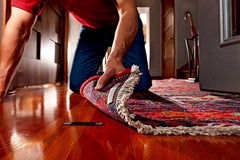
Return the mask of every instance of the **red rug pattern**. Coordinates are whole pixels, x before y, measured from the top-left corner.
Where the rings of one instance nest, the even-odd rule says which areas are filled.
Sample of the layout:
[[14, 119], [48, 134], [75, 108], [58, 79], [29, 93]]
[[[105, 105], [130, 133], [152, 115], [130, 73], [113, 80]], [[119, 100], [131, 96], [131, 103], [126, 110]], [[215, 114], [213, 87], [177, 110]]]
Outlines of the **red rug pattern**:
[[153, 87], [149, 90], [152, 92], [140, 93], [136, 93], [128, 100], [129, 108], [129, 112], [137, 115], [138, 117], [155, 120], [157, 126], [168, 126], [172, 127], [181, 125], [186, 126], [198, 126], [211, 124], [215, 125], [219, 124], [232, 125], [240, 125], [240, 95], [217, 93], [201, 91], [199, 89], [199, 83], [192, 83], [182, 79], [167, 79], [163, 80], [153, 80]]

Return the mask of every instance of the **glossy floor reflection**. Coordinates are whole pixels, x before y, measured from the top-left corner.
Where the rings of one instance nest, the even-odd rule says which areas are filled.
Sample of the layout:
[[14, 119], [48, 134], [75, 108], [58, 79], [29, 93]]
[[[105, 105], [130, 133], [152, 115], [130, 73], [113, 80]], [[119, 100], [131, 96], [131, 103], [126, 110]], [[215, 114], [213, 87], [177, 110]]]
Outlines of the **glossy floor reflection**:
[[[96, 108], [89, 102], [78, 94], [71, 93], [66, 86], [55, 86], [53, 87], [46, 87], [22, 89], [18, 89], [16, 93], [5, 98], [4, 103], [0, 103], [0, 159], [26, 160], [37, 159], [79, 159], [110, 160], [114, 159], [124, 160], [141, 159], [145, 160], [172, 159], [197, 159], [201, 160], [210, 159], [240, 159], [240, 136], [218, 136], [214, 137], [208, 136], [163, 136], [141, 135], [137, 133], [134, 129], [118, 122], [107, 116]], [[70, 121], [90, 121], [103, 122], [105, 126], [63, 126], [62, 123]]]

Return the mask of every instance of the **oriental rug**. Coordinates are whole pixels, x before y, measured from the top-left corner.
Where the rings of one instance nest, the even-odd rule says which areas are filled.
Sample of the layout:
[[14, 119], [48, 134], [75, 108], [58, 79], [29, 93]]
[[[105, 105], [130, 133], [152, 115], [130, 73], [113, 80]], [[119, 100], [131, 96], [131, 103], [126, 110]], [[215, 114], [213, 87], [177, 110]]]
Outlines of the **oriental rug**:
[[149, 91], [141, 92], [135, 92], [134, 87], [138, 82], [141, 75], [137, 66], [133, 66], [131, 70], [127, 69], [112, 79], [110, 83], [101, 90], [97, 92], [94, 88], [99, 78], [99, 76], [92, 77], [83, 84], [80, 91], [83, 97], [85, 97], [102, 111], [113, 118], [137, 129], [138, 132], [143, 134], [166, 135], [182, 135], [186, 134], [195, 135], [240, 135], [240, 95], [217, 93], [202, 91], [199, 90], [199, 83], [192, 83], [182, 79], [175, 79], [153, 80], [153, 85]]

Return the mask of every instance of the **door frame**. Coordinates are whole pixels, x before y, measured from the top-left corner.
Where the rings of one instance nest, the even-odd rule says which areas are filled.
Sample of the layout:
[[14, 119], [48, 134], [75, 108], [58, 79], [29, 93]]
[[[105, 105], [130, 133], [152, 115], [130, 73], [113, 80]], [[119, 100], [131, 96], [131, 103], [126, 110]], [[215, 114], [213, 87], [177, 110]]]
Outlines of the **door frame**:
[[[173, 75], [174, 74], [172, 78], [177, 78], [177, 74], [176, 59], [176, 43], [175, 26], [176, 28], [175, 23], [175, 0], [171, 0], [173, 1], [173, 38], [172, 36], [174, 43], [173, 42], [174, 46], [174, 51], [173, 66], [173, 73], [174, 71]], [[164, 6], [164, 2], [163, 1], [165, 0], [161, 0], [162, 12], [162, 19], [161, 17], [162, 29], [161, 27], [162, 33], [161, 37], [162, 41], [161, 43], [162, 45], [162, 62], [161, 60], [162, 64], [162, 78], [164, 78], [164, 66], [163, 68], [164, 62], [164, 41], [165, 43], [164, 38], [164, 28], [163, 23], [164, 17], [163, 10]]]

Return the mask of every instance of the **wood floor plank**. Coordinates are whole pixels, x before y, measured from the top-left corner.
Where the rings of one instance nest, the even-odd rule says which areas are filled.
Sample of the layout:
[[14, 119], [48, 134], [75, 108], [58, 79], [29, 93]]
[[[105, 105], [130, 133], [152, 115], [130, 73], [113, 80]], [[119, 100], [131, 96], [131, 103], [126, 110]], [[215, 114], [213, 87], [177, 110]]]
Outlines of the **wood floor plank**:
[[131, 160], [135, 158], [133, 156], [131, 142], [129, 138], [128, 127], [125, 125], [107, 116], [103, 113], [101, 111], [97, 111], [92, 120], [90, 121], [102, 122], [105, 124], [102, 126], [88, 126], [76, 144], [68, 159], [73, 160], [78, 159], [85, 160], [93, 160], [97, 159], [102, 160]]
[[[96, 111], [96, 108], [89, 105], [85, 105], [87, 100], [83, 98], [78, 94], [73, 96], [76, 100], [72, 102], [67, 106], [64, 105], [67, 103], [62, 103], [58, 104], [58, 101], [50, 102], [54, 100], [49, 99], [45, 100], [49, 103], [39, 107], [52, 107], [52, 109], [47, 108], [47, 113], [39, 114], [40, 118], [34, 114], [32, 114], [33, 110], [31, 105], [35, 105], [35, 103], [26, 104], [30, 107], [29, 112], [32, 113], [23, 117], [24, 121], [21, 121], [18, 116], [20, 111], [16, 111], [18, 112], [11, 117], [16, 120], [11, 120], [8, 122], [4, 121], [7, 125], [0, 127], [6, 130], [5, 132], [1, 132], [1, 136], [6, 138], [2, 141], [5, 143], [5, 147], [1, 147], [1, 159], [12, 159], [13, 157], [17, 157], [17, 159], [42, 159], [43, 157], [47, 157], [55, 159], [55, 157], [59, 157], [63, 158], [68, 156], [67, 149], [61, 146], [65, 145], [70, 150], [72, 150], [72, 146], [74, 146], [78, 138], [84, 130], [85, 128], [84, 126], [77, 129], [63, 127], [61, 123], [68, 121], [89, 121], [92, 117]], [[56, 95], [45, 90], [47, 93], [52, 94], [52, 97], [55, 97]], [[20, 103], [19, 108], [22, 108], [22, 103]], [[49, 110], [50, 110], [54, 110], [50, 115]], [[36, 121], [36, 119], [42, 119], [42, 121]], [[56, 149], [60, 152], [52, 152]], [[30, 98], [29, 97], [23, 97], [20, 99]], [[86, 113], [80, 116], [81, 112]], [[32, 101], [36, 100], [32, 97]], [[59, 145], [61, 141], [63, 145]], [[5, 126], [10, 126], [8, 128]]]
[[154, 135], [144, 135], [140, 134], [134, 129], [129, 127], [129, 132], [132, 145], [134, 156], [136, 160], [153, 160], [155, 156], [154, 157], [154, 153], [156, 150], [154, 144]]
[[212, 160], [219, 159], [217, 160], [234, 159], [239, 159], [240, 155], [240, 150], [239, 146], [240, 144], [240, 140], [239, 136], [191, 136], [187, 135], [181, 136], [167, 136], [161, 135], [157, 136], [147, 135], [141, 135], [137, 133], [134, 129], [129, 129], [131, 139], [133, 148], [134, 155], [136, 158], [136, 160], [150, 160], [154, 159], [175, 160]]
[[[6, 156], [1, 159], [8, 159], [13, 156], [17, 154], [18, 159], [42, 159], [42, 156], [47, 157], [47, 159], [65, 159], [67, 158], [69, 153], [72, 149], [77, 141], [79, 137], [83, 133], [86, 126], [81, 126], [77, 128], [72, 128], [66, 127], [62, 125], [64, 121], [65, 122], [68, 121], [69, 117], [68, 113], [67, 113], [61, 117], [51, 124], [32, 137], [21, 141], [16, 142], [19, 146], [14, 150]], [[91, 107], [91, 110], [87, 107], [83, 107], [80, 105], [73, 108], [72, 111], [73, 112], [72, 116], [76, 116], [73, 118], [78, 121], [89, 121], [92, 117], [96, 110], [95, 108]], [[81, 118], [78, 114], [82, 112], [88, 112], [88, 116], [85, 116]], [[78, 118], [75, 117], [77, 116]]]
[[223, 160], [228, 159], [235, 160], [240, 159], [240, 137], [238, 136], [196, 136], [194, 137], [189, 137], [188, 141], [189, 145], [193, 148], [190, 148], [195, 151], [199, 155], [201, 155], [199, 159], [221, 159]]

